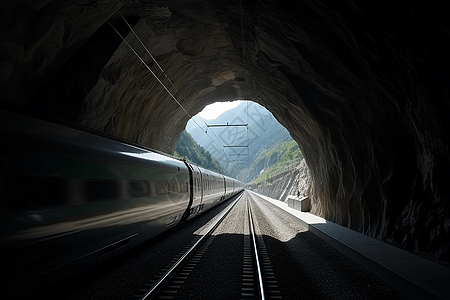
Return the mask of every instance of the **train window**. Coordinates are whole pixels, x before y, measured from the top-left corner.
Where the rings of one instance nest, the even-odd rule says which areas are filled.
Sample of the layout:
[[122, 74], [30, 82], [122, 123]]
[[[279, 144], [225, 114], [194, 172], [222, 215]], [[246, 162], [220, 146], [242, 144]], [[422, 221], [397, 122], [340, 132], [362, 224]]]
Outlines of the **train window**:
[[178, 182], [177, 185], [177, 191], [178, 193], [182, 193], [183, 192], [183, 188], [184, 184], [183, 182]]
[[184, 187], [184, 192], [188, 192], [188, 182], [185, 182]]
[[132, 180], [134, 181], [130, 181], [129, 184], [128, 188], [129, 190], [129, 194], [133, 197], [142, 197], [149, 196], [150, 194], [150, 187], [148, 182], [146, 181], [136, 180]]
[[170, 182], [169, 184], [170, 192], [176, 193], [177, 191], [177, 182]]
[[86, 186], [86, 191], [87, 199], [91, 201], [103, 200], [108, 199], [116, 199], [118, 196], [118, 183], [114, 180], [96, 180], [92, 179], [87, 181]]
[[6, 182], [6, 194], [9, 199], [8, 203], [8, 207], [14, 210], [22, 211], [44, 207], [58, 205], [62, 204], [64, 200], [64, 196], [63, 179], [52, 177], [35, 177], [31, 176], [29, 177], [24, 177], [12, 178]]
[[158, 181], [156, 184], [156, 191], [158, 195], [160, 195], [167, 194], [169, 191], [169, 183], [166, 181]]

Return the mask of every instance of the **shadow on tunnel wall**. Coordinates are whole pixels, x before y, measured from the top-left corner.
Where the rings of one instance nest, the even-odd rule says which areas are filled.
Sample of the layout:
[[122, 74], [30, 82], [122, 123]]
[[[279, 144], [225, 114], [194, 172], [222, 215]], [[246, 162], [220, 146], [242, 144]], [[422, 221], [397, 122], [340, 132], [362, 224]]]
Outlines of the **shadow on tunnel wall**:
[[[86, 96], [98, 82], [100, 76], [104, 77], [107, 81], [113, 84], [120, 78], [120, 69], [112, 70], [114, 69], [104, 70], [104, 67], [122, 42], [121, 38], [108, 22], [105, 22], [84, 44], [81, 48], [76, 51], [53, 75], [39, 85], [32, 101], [32, 112], [36, 113], [76, 124], [80, 112], [82, 108], [83, 102]], [[116, 18], [109, 21], [122, 36], [125, 36], [131, 31], [124, 22]], [[140, 17], [136, 16], [128, 17], [129, 26], [133, 26], [139, 21]]]
[[[401, 1], [391, 3], [376, 1], [351, 1], [339, 2], [324, 0], [292, 1], [241, 1], [232, 2], [200, 1], [201, 5], [187, 5], [184, 1], [154, 2], [141, 0], [126, 3], [138, 3], [140, 8], [150, 5], [152, 9], [139, 11], [148, 18], [141, 24], [150, 44], [161, 52], [158, 59], [196, 113], [217, 95], [224, 100], [242, 95], [264, 105], [290, 133], [302, 149], [313, 178], [312, 200], [317, 204], [312, 211], [332, 221], [413, 251], [430, 253], [441, 260], [450, 261], [450, 117], [450, 60], [450, 28], [447, 5], [443, 2]], [[121, 41], [107, 32], [106, 21], [116, 10], [109, 2], [122, 5], [122, 1], [79, 1], [63, 6], [57, 1], [5, 1], [0, 17], [4, 59], [1, 63], [1, 104], [46, 112], [72, 121], [84, 112], [84, 123], [156, 149], [173, 150], [188, 118], [157, 83], [152, 84], [148, 72], [126, 48], [117, 61], [103, 69]], [[87, 106], [84, 98], [99, 77], [105, 79], [96, 91]], [[109, 98], [103, 96], [114, 90]], [[73, 84], [80, 79], [80, 87]]]

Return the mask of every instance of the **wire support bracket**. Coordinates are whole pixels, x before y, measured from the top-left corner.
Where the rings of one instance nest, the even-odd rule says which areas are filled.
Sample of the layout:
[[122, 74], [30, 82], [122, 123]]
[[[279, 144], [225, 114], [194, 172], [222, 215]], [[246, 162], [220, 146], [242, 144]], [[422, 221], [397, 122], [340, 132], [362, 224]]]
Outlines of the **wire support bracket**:
[[249, 125], [247, 124], [230, 124], [226, 123], [228, 124], [207, 124], [207, 127], [236, 127], [240, 126], [242, 127], [246, 127]]
[[226, 145], [223, 147], [230, 148], [248, 148], [249, 146], [248, 145], [244, 146], [240, 146], [236, 145], [232, 146], [233, 145]]

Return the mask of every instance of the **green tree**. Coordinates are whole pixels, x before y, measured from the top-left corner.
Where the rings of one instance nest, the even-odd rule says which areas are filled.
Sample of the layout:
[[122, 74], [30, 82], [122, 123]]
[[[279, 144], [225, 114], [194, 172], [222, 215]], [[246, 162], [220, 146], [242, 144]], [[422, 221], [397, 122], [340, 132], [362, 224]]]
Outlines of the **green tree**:
[[207, 169], [223, 174], [222, 168], [218, 160], [202, 147], [199, 146], [188, 132], [184, 131], [180, 136], [174, 155], [175, 156], [181, 159], [185, 159], [189, 162], [199, 165]]
[[301, 151], [298, 146], [298, 144], [293, 140], [276, 145], [270, 149], [261, 153], [255, 161], [254, 165], [259, 165], [263, 164], [266, 166], [263, 172], [252, 182], [258, 183], [268, 179], [284, 171], [287, 165], [294, 160], [298, 159], [303, 158]]

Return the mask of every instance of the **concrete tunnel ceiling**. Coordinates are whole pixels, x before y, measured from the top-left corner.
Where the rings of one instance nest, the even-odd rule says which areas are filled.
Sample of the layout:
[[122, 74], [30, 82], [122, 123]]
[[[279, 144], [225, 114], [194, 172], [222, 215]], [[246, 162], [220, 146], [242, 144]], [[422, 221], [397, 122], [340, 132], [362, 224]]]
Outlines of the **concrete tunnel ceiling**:
[[450, 19], [444, 4], [416, 1], [403, 1], [382, 4], [378, 1], [275, 1], [250, 0], [234, 1], [179, 0], [163, 1], [116, 0], [24, 1], [2, 1], [1, 24], [2, 37], [1, 86], [2, 107], [57, 117], [96, 129], [115, 136], [171, 153], [189, 118], [122, 41], [107, 22], [113, 24], [129, 41], [154, 71], [158, 68], [126, 26], [117, 10], [126, 18], [179, 91], [170, 90], [193, 116], [206, 105], [218, 101], [249, 99], [267, 107], [299, 144], [313, 176], [313, 182], [308, 192], [313, 200], [313, 212], [332, 221], [410, 250], [429, 253], [444, 261], [450, 261], [450, 187], [449, 114], [450, 108], [449, 87]]

